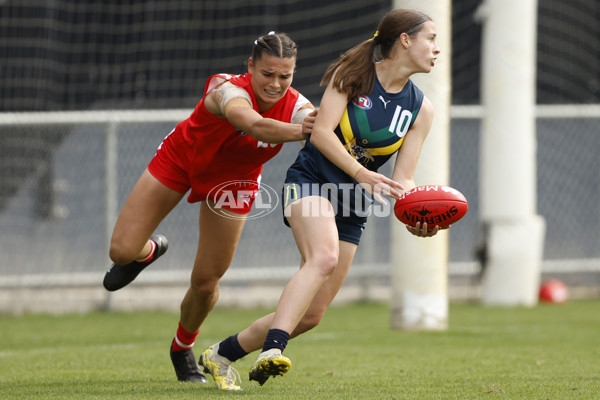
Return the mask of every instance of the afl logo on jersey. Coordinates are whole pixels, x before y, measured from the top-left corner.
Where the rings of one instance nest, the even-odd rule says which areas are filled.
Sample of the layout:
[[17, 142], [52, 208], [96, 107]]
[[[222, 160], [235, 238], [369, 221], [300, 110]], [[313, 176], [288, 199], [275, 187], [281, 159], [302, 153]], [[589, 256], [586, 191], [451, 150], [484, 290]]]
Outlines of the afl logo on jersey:
[[369, 97], [361, 97], [357, 100], [359, 101], [355, 101], [354, 104], [361, 108], [366, 110], [371, 109], [372, 105], [372, 103]]

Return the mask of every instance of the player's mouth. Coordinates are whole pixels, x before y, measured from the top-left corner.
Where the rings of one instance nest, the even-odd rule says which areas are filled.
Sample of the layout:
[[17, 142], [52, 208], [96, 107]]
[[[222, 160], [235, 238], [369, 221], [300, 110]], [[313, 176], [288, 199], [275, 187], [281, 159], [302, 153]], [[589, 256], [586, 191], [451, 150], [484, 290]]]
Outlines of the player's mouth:
[[280, 93], [280, 91], [274, 91], [266, 89], [265, 88], [264, 92], [269, 95], [272, 96], [278, 96]]
[[437, 59], [438, 58], [433, 58], [430, 63], [431, 65], [431, 67], [434, 67], [435, 66], [435, 62]]

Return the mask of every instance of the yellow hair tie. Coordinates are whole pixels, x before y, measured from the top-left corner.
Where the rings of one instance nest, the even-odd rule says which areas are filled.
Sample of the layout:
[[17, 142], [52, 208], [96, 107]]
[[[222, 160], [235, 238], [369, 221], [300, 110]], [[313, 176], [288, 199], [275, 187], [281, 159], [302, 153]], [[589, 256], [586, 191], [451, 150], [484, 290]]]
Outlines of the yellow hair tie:
[[376, 31], [373, 37], [374, 40], [378, 35], [380, 33], [377, 31]]

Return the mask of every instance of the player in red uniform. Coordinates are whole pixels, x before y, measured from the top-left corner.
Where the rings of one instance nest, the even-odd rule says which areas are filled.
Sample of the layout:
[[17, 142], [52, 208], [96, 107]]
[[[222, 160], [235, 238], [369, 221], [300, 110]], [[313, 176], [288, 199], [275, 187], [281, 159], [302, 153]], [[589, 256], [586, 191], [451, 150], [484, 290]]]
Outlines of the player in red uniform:
[[[248, 73], [237, 76], [223, 74], [213, 76], [207, 81], [203, 97], [187, 120], [183, 121], [164, 139], [150, 163], [137, 182], [122, 209], [115, 226], [110, 245], [110, 258], [114, 263], [105, 275], [104, 286], [109, 291], [118, 290], [133, 281], [140, 272], [167, 251], [167, 239], [161, 235], [152, 235], [160, 223], [189, 191], [188, 202], [200, 202], [198, 250], [191, 275], [191, 284], [182, 302], [179, 325], [169, 352], [179, 381], [206, 382], [206, 378], [200, 369], [191, 349], [201, 325], [217, 301], [219, 290], [219, 281], [230, 265], [245, 222], [245, 216], [250, 210], [258, 189], [263, 164], [278, 153], [284, 142], [305, 140], [311, 131], [316, 112], [308, 100], [291, 87], [297, 54], [297, 46], [286, 34], [272, 32], [256, 40], [252, 56], [248, 59]], [[220, 201], [224, 196], [230, 196], [234, 201]], [[242, 185], [228, 185], [229, 181], [239, 181]]]

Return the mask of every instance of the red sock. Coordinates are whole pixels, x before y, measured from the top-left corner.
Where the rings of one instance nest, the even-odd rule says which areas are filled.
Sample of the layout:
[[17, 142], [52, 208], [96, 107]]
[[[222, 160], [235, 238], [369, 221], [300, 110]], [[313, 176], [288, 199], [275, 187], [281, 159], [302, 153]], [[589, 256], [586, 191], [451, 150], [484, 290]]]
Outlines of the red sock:
[[179, 323], [175, 339], [173, 342], [172, 349], [174, 351], [178, 351], [191, 349], [199, 332], [199, 329], [194, 333], [189, 332]]
[[144, 263], [151, 261], [153, 258], [155, 251], [157, 245], [156, 244], [154, 241], [150, 240], [151, 244], [151, 250], [149, 254], [145, 257], [142, 259], [136, 260], [137, 262]]

